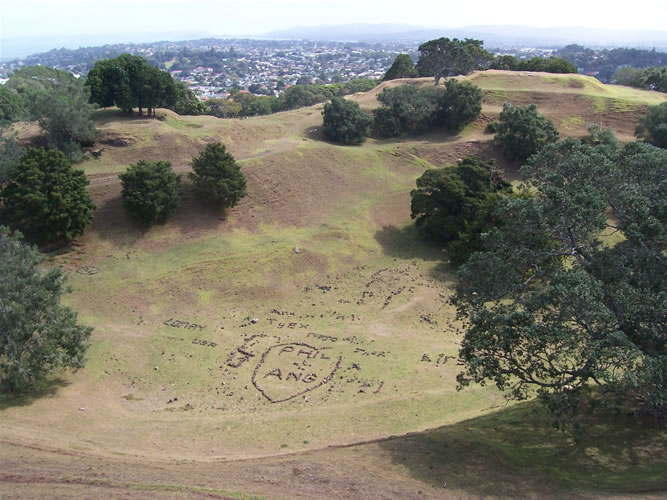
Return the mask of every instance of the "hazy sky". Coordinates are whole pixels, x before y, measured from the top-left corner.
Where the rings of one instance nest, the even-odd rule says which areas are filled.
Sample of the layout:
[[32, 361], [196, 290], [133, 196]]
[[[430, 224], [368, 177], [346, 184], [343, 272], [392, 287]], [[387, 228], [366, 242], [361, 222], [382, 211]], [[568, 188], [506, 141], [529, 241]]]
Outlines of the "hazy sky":
[[505, 24], [539, 26], [582, 26], [596, 28], [667, 30], [667, 0], [643, 0], [634, 4], [613, 0], [558, 0], [554, 2], [541, 2], [534, 0], [485, 0], [467, 1], [427, 0], [384, 0], [380, 1], [350, 0], [48, 0], [0, 0], [0, 39], [52, 35], [78, 35], [118, 33], [197, 32], [213, 35], [253, 35], [279, 29], [327, 24], [372, 23], [390, 23], [434, 27], [459, 27], [472, 24], [483, 25]]

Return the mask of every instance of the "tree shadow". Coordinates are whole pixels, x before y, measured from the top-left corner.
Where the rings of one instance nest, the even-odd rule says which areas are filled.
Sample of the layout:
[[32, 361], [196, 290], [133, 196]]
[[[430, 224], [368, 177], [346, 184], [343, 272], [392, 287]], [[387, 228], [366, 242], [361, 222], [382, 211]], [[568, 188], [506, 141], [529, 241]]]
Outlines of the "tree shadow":
[[666, 491], [667, 477], [658, 470], [666, 471], [667, 461], [664, 451], [667, 441], [658, 428], [644, 425], [633, 418], [623, 415], [587, 416], [587, 431], [580, 442], [576, 443], [572, 437], [553, 428], [545, 411], [536, 401], [520, 404], [457, 424], [381, 442], [380, 446], [391, 454], [392, 463], [405, 468], [417, 479], [443, 491], [460, 490], [478, 496], [522, 498], [551, 496], [560, 497], [566, 492], [569, 499], [585, 495], [577, 492], [604, 493], [633, 493]]
[[183, 178], [179, 205], [175, 212], [168, 220], [169, 223], [177, 226], [182, 235], [194, 234], [214, 230], [218, 228], [227, 221], [229, 214], [229, 210], [221, 207], [203, 198], [197, 192], [192, 184], [187, 178]]
[[112, 243], [115, 247], [122, 248], [135, 245], [137, 241], [143, 238], [150, 228], [150, 225], [132, 217], [123, 205], [121, 193], [116, 195], [101, 202], [97, 207], [93, 215], [93, 219], [87, 231], [94, 233], [101, 240]]
[[34, 402], [39, 399], [54, 397], [59, 390], [70, 385], [70, 382], [60, 378], [56, 378], [47, 382], [45, 386], [37, 390], [31, 391], [12, 393], [0, 393], [0, 411], [15, 407], [29, 406]]
[[415, 224], [409, 224], [401, 228], [391, 225], [384, 226], [375, 233], [374, 237], [381, 246], [385, 255], [403, 259], [419, 258], [426, 261], [434, 261], [443, 259], [442, 246], [424, 239], [418, 232]]

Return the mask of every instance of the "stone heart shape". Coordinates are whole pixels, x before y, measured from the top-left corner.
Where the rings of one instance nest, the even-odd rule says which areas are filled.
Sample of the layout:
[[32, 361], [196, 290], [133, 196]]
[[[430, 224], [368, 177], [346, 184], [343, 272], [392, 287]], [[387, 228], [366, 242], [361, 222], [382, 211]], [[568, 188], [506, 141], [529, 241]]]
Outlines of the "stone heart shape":
[[329, 382], [341, 365], [342, 357], [331, 356], [328, 348], [319, 348], [303, 343], [284, 343], [272, 346], [264, 352], [254, 371], [252, 378], [253, 385], [272, 403], [284, 402], [311, 391]]

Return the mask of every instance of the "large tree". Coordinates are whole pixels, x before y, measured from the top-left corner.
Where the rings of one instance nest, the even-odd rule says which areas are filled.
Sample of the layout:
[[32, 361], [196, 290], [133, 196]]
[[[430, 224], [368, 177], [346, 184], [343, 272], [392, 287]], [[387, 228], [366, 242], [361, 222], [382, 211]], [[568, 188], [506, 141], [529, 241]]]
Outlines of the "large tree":
[[382, 80], [385, 81], [402, 78], [407, 78], [417, 76], [414, 64], [411, 58], [408, 54], [399, 54], [385, 74]]
[[22, 243], [20, 233], [11, 234], [6, 228], [0, 227], [0, 272], [4, 278], [0, 283], [0, 329], [3, 333], [0, 337], [0, 389], [14, 391], [38, 388], [54, 369], [67, 367], [75, 369], [83, 367], [88, 339], [93, 328], [78, 325], [76, 314], [68, 308], [60, 304], [60, 298], [64, 290], [65, 276], [58, 267], [45, 272], [38, 269], [43, 258], [36, 249]]
[[[667, 151], [646, 144], [630, 143], [622, 150], [603, 145], [594, 148], [572, 138], [546, 147], [521, 170], [535, 197], [502, 200], [496, 213], [502, 223], [484, 237], [485, 252], [475, 253], [461, 269], [455, 300], [459, 312], [468, 324], [459, 354], [466, 367], [458, 377], [460, 384], [493, 382], [512, 399], [524, 400], [536, 393], [551, 411], [556, 425], [572, 423], [581, 407], [581, 401], [597, 386], [603, 403], [614, 405], [629, 403], [662, 418], [666, 417], [667, 337]], [[614, 236], [605, 242], [603, 231]]]
[[83, 233], [85, 227], [92, 219], [94, 206], [86, 189], [88, 182], [83, 171], [74, 169], [69, 161], [61, 151], [28, 148], [14, 169], [9, 181], [0, 194], [0, 198], [7, 209], [7, 218], [15, 226], [24, 231], [34, 238], [43, 242], [58, 243], [66, 242]]
[[468, 82], [458, 82], [457, 80], [451, 79], [445, 83], [446, 89], [444, 93], [438, 101], [438, 104], [434, 114], [434, 121], [450, 129], [458, 132], [470, 123], [476, 120], [480, 115], [482, 107], [482, 92], [480, 88]]
[[474, 156], [460, 161], [455, 167], [448, 167], [427, 170], [416, 182], [417, 188], [411, 192], [411, 217], [416, 220], [416, 226], [420, 234], [439, 243], [449, 246], [450, 259], [456, 264], [464, 262], [472, 252], [481, 249], [480, 235], [494, 226], [493, 208], [501, 196], [511, 194], [511, 187], [496, 168], [493, 161], [486, 162]]
[[209, 143], [201, 153], [192, 159], [192, 166], [193, 172], [189, 174], [195, 188], [204, 198], [224, 208], [236, 206], [241, 199], [246, 195], [246, 179], [232, 155], [226, 151], [225, 145], [219, 143]]
[[526, 107], [519, 107], [506, 103], [500, 115], [500, 122], [498, 126], [495, 141], [509, 158], [524, 160], [540, 150], [544, 145], [558, 141], [559, 134], [553, 123], [537, 111], [537, 107], [533, 104]]
[[667, 148], [667, 101], [658, 105], [649, 107], [645, 115], [640, 119], [638, 127], [636, 128], [635, 135], [640, 139], [655, 146], [663, 148]]
[[477, 69], [486, 69], [493, 59], [493, 55], [483, 48], [483, 41], [467, 38], [463, 40], [447, 38], [443, 37], [425, 42], [419, 46], [420, 57], [415, 68], [420, 76], [433, 76], [437, 87], [441, 78], [459, 75], [465, 75]]
[[431, 121], [437, 97], [431, 90], [421, 89], [412, 85], [403, 85], [395, 88], [385, 88], [377, 97], [382, 106], [374, 110], [374, 122], [381, 135], [388, 137], [395, 137], [405, 134], [423, 131], [431, 125]]
[[345, 144], [362, 144], [370, 133], [370, 127], [372, 123], [372, 119], [362, 111], [356, 102], [348, 101], [341, 97], [334, 97], [330, 103], [325, 104], [323, 112], [323, 133], [328, 139]]
[[63, 272], [57, 267], [44, 272], [38, 268], [43, 258], [36, 249], [21, 243], [19, 233], [12, 235], [5, 227], [0, 227], [0, 273], [3, 278], [0, 282], [0, 376], [0, 390], [16, 391], [35, 388], [45, 381], [49, 373], [58, 368], [81, 368], [84, 363], [87, 344], [92, 328], [77, 324], [77, 314], [59, 303], [63, 292], [65, 279]]
[[179, 203], [181, 182], [180, 175], [174, 173], [169, 162], [165, 161], [150, 161], [143, 160], [131, 165], [125, 172], [119, 175], [121, 181], [123, 204], [133, 216], [138, 218], [149, 224], [164, 220], [175, 211]]
[[154, 113], [155, 107], [172, 107], [177, 101], [180, 92], [170, 74], [150, 64], [142, 57], [128, 54], [124, 54], [114, 59], [97, 61], [88, 74], [85, 85], [90, 89], [92, 102], [104, 107], [115, 105], [124, 110], [130, 112], [136, 107], [142, 116], [144, 108], [149, 116]]

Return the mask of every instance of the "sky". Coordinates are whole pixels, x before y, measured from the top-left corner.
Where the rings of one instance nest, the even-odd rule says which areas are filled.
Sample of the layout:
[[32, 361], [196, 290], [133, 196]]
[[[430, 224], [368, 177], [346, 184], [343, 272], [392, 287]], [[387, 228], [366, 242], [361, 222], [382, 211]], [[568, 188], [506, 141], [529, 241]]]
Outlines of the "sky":
[[258, 35], [269, 31], [301, 26], [361, 23], [389, 23], [431, 27], [459, 27], [471, 25], [577, 26], [597, 28], [667, 30], [667, 0], [642, 0], [635, 9], [625, 0], [560, 0], [550, 3], [531, 0], [483, 0], [452, 2], [444, 0], [422, 0], [415, 2], [404, 0], [245, 0], [0, 0], [0, 38], [87, 35], [139, 33], [191, 32], [212, 35]]

